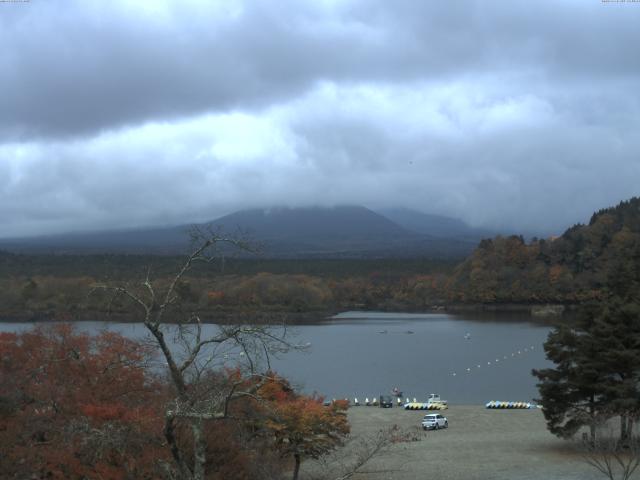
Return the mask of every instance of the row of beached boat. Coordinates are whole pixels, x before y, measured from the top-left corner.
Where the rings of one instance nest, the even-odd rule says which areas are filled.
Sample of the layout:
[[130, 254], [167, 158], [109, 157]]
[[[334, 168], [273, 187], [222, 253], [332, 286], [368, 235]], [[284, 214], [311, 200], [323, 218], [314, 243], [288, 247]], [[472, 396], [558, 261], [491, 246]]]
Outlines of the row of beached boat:
[[445, 410], [449, 407], [446, 403], [436, 402], [429, 402], [425, 403], [419, 402], [412, 402], [404, 404], [404, 410]]
[[486, 404], [486, 409], [527, 409], [536, 408], [537, 405], [526, 402], [520, 402], [498, 401], [491, 401]]

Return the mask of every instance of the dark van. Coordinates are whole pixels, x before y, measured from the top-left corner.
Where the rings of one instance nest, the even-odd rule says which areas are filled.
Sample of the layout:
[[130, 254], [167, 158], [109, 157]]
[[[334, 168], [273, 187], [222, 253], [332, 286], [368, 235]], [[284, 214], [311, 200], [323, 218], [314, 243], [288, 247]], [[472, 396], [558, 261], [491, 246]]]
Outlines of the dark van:
[[379, 404], [381, 408], [392, 408], [393, 406], [393, 401], [391, 396], [387, 395], [380, 395], [379, 400]]

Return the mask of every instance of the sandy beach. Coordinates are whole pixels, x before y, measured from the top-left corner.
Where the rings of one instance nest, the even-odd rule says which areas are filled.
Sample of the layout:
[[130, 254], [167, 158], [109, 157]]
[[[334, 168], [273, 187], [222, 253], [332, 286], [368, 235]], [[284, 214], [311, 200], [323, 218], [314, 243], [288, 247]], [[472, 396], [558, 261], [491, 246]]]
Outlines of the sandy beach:
[[[585, 463], [580, 454], [571, 443], [557, 438], [547, 431], [543, 415], [540, 410], [489, 410], [481, 406], [453, 406], [442, 412], [449, 420], [449, 429], [424, 432], [420, 441], [393, 445], [390, 450], [374, 460], [367, 468], [370, 473], [358, 475], [354, 478], [377, 480], [405, 480], [428, 479], [451, 480], [579, 480], [604, 479], [603, 475]], [[349, 415], [353, 435], [366, 435], [395, 424], [403, 428], [423, 432], [419, 427], [421, 419], [428, 411], [407, 411], [401, 408], [386, 409], [360, 406], [350, 408]]]

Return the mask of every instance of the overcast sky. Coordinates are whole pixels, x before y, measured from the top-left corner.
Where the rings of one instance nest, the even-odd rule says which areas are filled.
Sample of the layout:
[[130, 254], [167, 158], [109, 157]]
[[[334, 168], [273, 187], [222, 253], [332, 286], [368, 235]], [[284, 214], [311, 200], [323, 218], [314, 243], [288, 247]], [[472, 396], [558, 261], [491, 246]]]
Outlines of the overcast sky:
[[338, 0], [218, 1], [77, 1], [33, 0], [23, 3], [0, 2], [0, 236], [203, 221], [246, 207], [357, 204], [373, 207], [400, 206], [461, 218], [473, 225], [549, 232], [587, 221], [591, 212], [640, 193], [640, 3], [593, 0], [515, 1]]

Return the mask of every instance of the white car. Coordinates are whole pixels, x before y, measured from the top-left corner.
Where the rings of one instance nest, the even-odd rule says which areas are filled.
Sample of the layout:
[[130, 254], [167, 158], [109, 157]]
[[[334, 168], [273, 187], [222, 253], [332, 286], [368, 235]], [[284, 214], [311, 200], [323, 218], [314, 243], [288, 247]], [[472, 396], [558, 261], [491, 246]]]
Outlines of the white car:
[[428, 414], [424, 416], [422, 422], [422, 426], [423, 430], [437, 430], [441, 428], [448, 428], [448, 423], [447, 418], [440, 414]]

